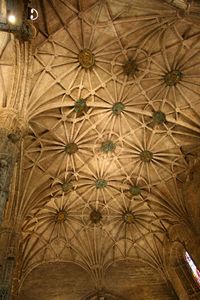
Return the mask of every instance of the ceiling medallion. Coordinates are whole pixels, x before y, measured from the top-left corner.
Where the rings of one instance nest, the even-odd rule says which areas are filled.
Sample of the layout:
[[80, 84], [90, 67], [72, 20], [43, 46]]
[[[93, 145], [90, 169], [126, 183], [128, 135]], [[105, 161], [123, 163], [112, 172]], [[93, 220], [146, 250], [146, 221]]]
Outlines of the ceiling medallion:
[[65, 193], [70, 191], [71, 189], [72, 191], [73, 186], [71, 182], [67, 181], [62, 184], [62, 189], [64, 193], [65, 191]]
[[123, 215], [123, 219], [125, 223], [129, 224], [133, 224], [135, 219], [133, 213], [131, 212], [125, 212]]
[[55, 222], [58, 223], [63, 223], [66, 219], [66, 215], [67, 217], [66, 211], [62, 210], [61, 210], [59, 211], [58, 211], [55, 218]]
[[137, 196], [141, 194], [141, 190], [139, 186], [135, 185], [132, 185], [129, 190], [132, 196]]
[[153, 114], [152, 119], [153, 117], [153, 122], [156, 124], [162, 124], [166, 122], [166, 118], [165, 114], [161, 111], [155, 111]]
[[153, 153], [151, 151], [145, 150], [140, 153], [140, 157], [141, 161], [145, 162], [149, 162], [148, 163], [152, 160], [153, 156]]
[[104, 141], [102, 144], [101, 149], [104, 153], [108, 154], [106, 153], [113, 152], [116, 148], [116, 144], [110, 140], [106, 140], [108, 141]]
[[73, 154], [77, 152], [78, 151], [78, 147], [76, 143], [73, 142], [68, 144], [65, 146], [65, 153], [69, 154]]
[[164, 80], [167, 86], [174, 86], [182, 79], [183, 75], [179, 70], [174, 70], [172, 71], [171, 71], [164, 76]]
[[78, 116], [81, 116], [85, 111], [85, 114], [88, 110], [87, 103], [86, 105], [86, 100], [85, 100], [81, 98], [79, 99], [75, 102], [74, 109]]
[[120, 115], [123, 110], [124, 110], [125, 106], [122, 102], [116, 102], [112, 107], [112, 111], [114, 115]]
[[107, 187], [107, 181], [103, 179], [97, 179], [95, 184], [97, 189], [102, 189], [106, 187]]
[[125, 75], [130, 76], [132, 76], [133, 77], [138, 70], [137, 67], [136, 61], [132, 59], [129, 59], [123, 66], [123, 70]]
[[91, 50], [87, 49], [82, 49], [84, 50], [81, 50], [78, 56], [78, 59], [80, 64], [83, 68], [88, 69], [92, 67], [93, 65], [94, 67], [95, 60], [94, 55]]
[[95, 210], [95, 209], [91, 211], [90, 215], [90, 219], [93, 224], [97, 224], [100, 223], [101, 219], [102, 219], [102, 215], [99, 210]]

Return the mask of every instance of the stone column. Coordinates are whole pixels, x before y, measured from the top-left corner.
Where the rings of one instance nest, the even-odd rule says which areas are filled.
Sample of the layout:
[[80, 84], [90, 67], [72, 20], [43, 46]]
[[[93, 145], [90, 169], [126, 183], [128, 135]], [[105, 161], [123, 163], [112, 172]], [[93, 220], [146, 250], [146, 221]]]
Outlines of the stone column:
[[4, 129], [0, 129], [0, 222], [1, 224], [3, 220], [3, 216], [7, 200], [8, 200], [8, 195], [10, 183], [11, 181], [12, 173], [16, 158], [15, 143], [14, 138], [15, 140], [15, 136]]
[[20, 144], [21, 137], [23, 133], [23, 123], [16, 112], [13, 109], [5, 108], [0, 110], [0, 300], [9, 300], [11, 297], [11, 290], [13, 274], [14, 269], [16, 261], [16, 256], [18, 252], [18, 247], [19, 235], [17, 231], [17, 225], [14, 219], [14, 217], [8, 220], [7, 221], [6, 214], [6, 209], [10, 209], [10, 206], [6, 208], [6, 205], [9, 200], [9, 194], [10, 184], [12, 180], [12, 176], [14, 169], [16, 163], [19, 156]]
[[18, 250], [19, 238], [19, 234], [12, 229], [10, 228], [2, 229], [1, 228], [0, 237], [0, 246], [1, 244], [0, 253], [1, 257], [0, 258], [0, 269], [1, 273], [0, 278], [0, 300], [9, 300], [11, 297], [11, 291], [13, 274], [16, 262], [16, 257]]
[[18, 156], [20, 140], [22, 135], [23, 130], [22, 121], [18, 118], [17, 113], [13, 110], [6, 108], [0, 110], [0, 114], [1, 118], [0, 123], [0, 225], [2, 222], [7, 200], [8, 200], [9, 190], [10, 185], [15, 164], [17, 160]]
[[[2, 75], [0, 79], [1, 86], [5, 88], [0, 89], [0, 300], [10, 299], [10, 291], [12, 283], [13, 271], [18, 251], [18, 242], [19, 238], [17, 217], [14, 213], [14, 209], [16, 205], [14, 197], [8, 197], [14, 171], [17, 167], [17, 162], [19, 155], [21, 137], [24, 135], [25, 128], [27, 128], [25, 120], [29, 95], [29, 90], [31, 71], [31, 43], [23, 41], [30, 39], [32, 31], [24, 23], [20, 37], [20, 42], [11, 33], [0, 32], [1, 43], [0, 44], [0, 69]], [[13, 183], [13, 189], [15, 188]]]

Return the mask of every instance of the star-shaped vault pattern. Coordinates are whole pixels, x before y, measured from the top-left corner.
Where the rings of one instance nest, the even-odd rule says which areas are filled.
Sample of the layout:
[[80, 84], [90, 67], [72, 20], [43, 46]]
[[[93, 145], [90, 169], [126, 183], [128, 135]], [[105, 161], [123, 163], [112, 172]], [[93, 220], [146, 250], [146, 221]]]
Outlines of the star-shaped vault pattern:
[[[55, 1], [43, 11], [44, 22], [38, 25], [38, 36], [35, 41], [33, 57], [33, 71], [28, 109], [29, 133], [25, 141], [22, 186], [20, 196], [22, 200], [18, 205], [17, 210], [24, 220], [23, 224], [22, 277], [27, 275], [33, 267], [44, 261], [76, 261], [89, 270], [97, 281], [101, 279], [107, 266], [115, 261], [133, 257], [147, 262], [155, 268], [162, 270], [162, 247], [164, 239], [171, 224], [187, 215], [184, 201], [180, 194], [176, 178], [187, 178], [188, 165], [181, 149], [186, 145], [199, 144], [199, 125], [200, 121], [199, 92], [200, 79], [199, 66], [199, 26], [190, 27], [191, 16], [181, 16], [178, 11], [158, 0], [146, 1], [146, 6], [142, 7], [141, 1], [123, 3], [117, 0], [107, 1], [66, 1], [58, 1], [58, 7], [54, 8]], [[57, 15], [51, 27], [46, 17], [52, 11]]]

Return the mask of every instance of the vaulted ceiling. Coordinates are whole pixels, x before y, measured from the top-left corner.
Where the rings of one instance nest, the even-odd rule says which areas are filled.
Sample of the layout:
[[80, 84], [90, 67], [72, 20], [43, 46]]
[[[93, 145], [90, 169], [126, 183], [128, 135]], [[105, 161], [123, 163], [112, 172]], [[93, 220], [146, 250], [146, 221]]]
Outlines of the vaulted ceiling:
[[[17, 214], [23, 218], [23, 240], [21, 270], [22, 281], [37, 265], [49, 262], [74, 262], [90, 274], [97, 288], [103, 286], [112, 291], [112, 284], [108, 278], [124, 278], [121, 274], [127, 274], [133, 290], [129, 292], [125, 282], [120, 288], [119, 295], [132, 299], [144, 299], [146, 294], [150, 293], [151, 287], [140, 295], [136, 292], [138, 287], [137, 277], [143, 285], [148, 281], [154, 288], [152, 299], [174, 299], [161, 277], [164, 261], [163, 244], [171, 225], [180, 222], [190, 222], [187, 206], [178, 186], [187, 179], [188, 165], [182, 149], [199, 143], [200, 120], [199, 89], [200, 80], [199, 55], [200, 46], [198, 17], [194, 14], [198, 8], [194, 2], [187, 14], [160, 0], [108, 0], [51, 0], [49, 1], [34, 1], [41, 17], [36, 25], [38, 33], [33, 43], [33, 62], [30, 97], [26, 116], [29, 122], [29, 133], [25, 139], [17, 207]], [[126, 264], [119, 265], [120, 260], [132, 260], [126, 272]], [[160, 282], [155, 284], [155, 273]]]

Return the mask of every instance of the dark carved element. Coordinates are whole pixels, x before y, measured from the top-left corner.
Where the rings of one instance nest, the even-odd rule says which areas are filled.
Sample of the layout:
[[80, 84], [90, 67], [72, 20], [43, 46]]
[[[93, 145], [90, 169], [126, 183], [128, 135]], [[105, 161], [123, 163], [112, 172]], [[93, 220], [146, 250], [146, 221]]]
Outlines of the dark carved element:
[[9, 138], [11, 142], [15, 144], [16, 143], [20, 140], [21, 137], [19, 133], [11, 133], [8, 135], [8, 139]]
[[141, 190], [139, 186], [135, 185], [133, 185], [130, 187], [130, 191], [131, 195], [136, 196], [137, 196], [141, 194]]
[[135, 218], [134, 217], [133, 213], [131, 212], [125, 212], [123, 216], [123, 219], [126, 224], [130, 224], [134, 223]]
[[55, 221], [57, 223], [61, 223], [65, 222], [66, 218], [67, 218], [67, 214], [66, 211], [62, 210], [60, 211], [58, 211], [56, 216]]
[[72, 190], [73, 188], [73, 186], [72, 182], [68, 181], [64, 182], [62, 185], [62, 189], [64, 193], [66, 193]]
[[81, 98], [79, 99], [75, 102], [74, 109], [77, 114], [77, 117], [80, 117], [81, 116], [85, 114], [83, 113], [87, 113], [88, 109], [86, 102], [86, 100], [85, 100]]
[[93, 224], [97, 224], [101, 221], [102, 217], [102, 215], [100, 211], [98, 210], [92, 210], [90, 214], [90, 219]]
[[105, 153], [108, 154], [106, 153], [113, 152], [116, 148], [116, 144], [110, 140], [107, 140], [103, 142], [101, 146], [101, 150]]
[[73, 154], [77, 152], [78, 151], [78, 147], [76, 143], [73, 142], [68, 144], [65, 146], [65, 153], [69, 154]]
[[161, 111], [155, 111], [153, 114], [153, 120], [154, 124], [162, 124], [166, 122], [166, 118], [165, 114]]
[[135, 61], [135, 60], [130, 59], [124, 64], [123, 68], [124, 72], [124, 74], [128, 76], [132, 76], [133, 77], [136, 73], [138, 70], [137, 65]]
[[164, 80], [167, 86], [174, 86], [182, 79], [183, 75], [179, 70], [174, 70], [168, 73], [164, 76]]
[[15, 34], [16, 38], [20, 39], [18, 40], [26, 41], [30, 41], [35, 38], [35, 37], [37, 33], [36, 27], [30, 22], [28, 21], [24, 21], [20, 29], [20, 32], [19, 32]]
[[103, 179], [97, 179], [96, 182], [96, 188], [98, 189], [102, 189], [106, 187], [107, 187], [107, 181]]
[[140, 153], [140, 158], [142, 162], [148, 162], [149, 163], [153, 158], [153, 153], [147, 150], [145, 150]]
[[118, 115], [120, 115], [123, 110], [124, 110], [125, 106], [122, 102], [117, 102], [113, 105], [112, 110], [113, 114], [117, 116]]

